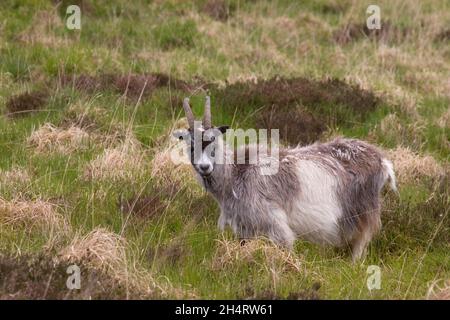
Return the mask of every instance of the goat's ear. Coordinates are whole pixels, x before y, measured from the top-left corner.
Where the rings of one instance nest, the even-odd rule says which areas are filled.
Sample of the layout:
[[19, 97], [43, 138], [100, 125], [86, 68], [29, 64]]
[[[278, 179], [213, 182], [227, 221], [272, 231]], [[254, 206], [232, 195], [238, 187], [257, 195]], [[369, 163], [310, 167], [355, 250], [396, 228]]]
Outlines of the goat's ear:
[[224, 125], [226, 126], [221, 126], [216, 128], [223, 134], [225, 134], [226, 130], [230, 128], [228, 125]]
[[187, 137], [188, 139], [189, 133], [187, 130], [176, 130], [172, 133], [173, 137], [174, 137], [179, 140], [186, 140]]

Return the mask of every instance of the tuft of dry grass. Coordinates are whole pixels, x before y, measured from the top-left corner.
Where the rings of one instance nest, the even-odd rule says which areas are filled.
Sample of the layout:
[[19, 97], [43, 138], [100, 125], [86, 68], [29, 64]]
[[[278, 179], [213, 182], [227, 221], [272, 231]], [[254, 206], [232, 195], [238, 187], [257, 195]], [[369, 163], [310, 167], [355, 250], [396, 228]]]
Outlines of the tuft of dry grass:
[[94, 106], [92, 101], [83, 100], [76, 103], [72, 104], [68, 107], [62, 122], [63, 127], [68, 128], [74, 126], [89, 132], [99, 129], [101, 121], [106, 118], [107, 112], [106, 110], [95, 105]]
[[69, 226], [67, 220], [58, 211], [56, 205], [41, 199], [33, 200], [29, 200], [15, 199], [8, 201], [4, 199], [0, 198], [0, 221], [5, 224], [30, 229], [37, 227], [41, 230], [44, 230], [51, 234], [56, 233], [56, 234], [60, 233], [64, 234], [69, 231]]
[[179, 297], [179, 298], [190, 294], [174, 287], [169, 282], [157, 282], [152, 275], [146, 270], [138, 269], [135, 264], [133, 258], [128, 255], [126, 250], [127, 242], [123, 237], [104, 228], [97, 228], [85, 235], [77, 234], [72, 240], [70, 244], [59, 252], [58, 258], [59, 262], [79, 263], [81, 262], [89, 267], [99, 270], [109, 275], [121, 283], [135, 296], [141, 296], [164, 297], [168, 295]]
[[83, 236], [79, 234], [75, 235], [70, 244], [59, 253], [60, 259], [71, 262], [83, 261], [85, 263], [95, 268], [106, 271], [109, 270], [114, 270], [120, 273], [126, 262], [125, 246], [126, 242], [125, 239], [114, 233], [102, 228], [98, 228]]
[[248, 264], [259, 264], [262, 270], [270, 271], [280, 273], [288, 271], [299, 272], [303, 272], [303, 263], [295, 254], [264, 239], [260, 239], [246, 240], [245, 242], [233, 241], [223, 239], [218, 241], [216, 252], [212, 264], [212, 268], [215, 270], [223, 270], [235, 265]]
[[387, 151], [389, 160], [392, 160], [397, 179], [401, 184], [410, 183], [415, 183], [420, 182], [423, 177], [427, 177], [436, 180], [442, 177], [445, 173], [444, 169], [431, 155], [421, 156], [414, 152], [409, 148], [400, 146], [395, 149]]
[[75, 126], [71, 126], [65, 129], [56, 127], [52, 124], [46, 123], [38, 129], [33, 132], [27, 140], [28, 145], [35, 149], [36, 152], [41, 153], [46, 153], [55, 152], [63, 154], [69, 154], [75, 151], [87, 149], [90, 138], [89, 134], [81, 128]]
[[437, 125], [441, 127], [442, 128], [450, 128], [450, 107], [446, 112], [445, 111], [437, 121]]
[[381, 136], [392, 141], [397, 145], [408, 145], [418, 149], [423, 145], [424, 139], [423, 135], [421, 134], [426, 125], [425, 121], [419, 119], [413, 123], [404, 123], [395, 113], [391, 113], [382, 119], [380, 123], [374, 126], [368, 135], [374, 137]]
[[97, 180], [101, 181], [106, 180], [114, 181], [127, 180], [131, 180], [143, 176], [147, 170], [146, 167], [145, 154], [141, 148], [140, 143], [133, 136], [127, 136], [123, 143], [114, 148], [107, 148], [98, 156], [88, 164], [84, 171], [84, 177], [88, 180]]
[[426, 297], [426, 299], [431, 300], [450, 300], [450, 280], [446, 280], [442, 285], [438, 285], [437, 281], [433, 283], [428, 290]]
[[18, 167], [14, 167], [9, 170], [5, 171], [0, 169], [0, 189], [4, 189], [7, 188], [8, 190], [19, 191], [23, 190], [27, 186], [31, 183], [31, 177], [29, 171], [24, 168]]

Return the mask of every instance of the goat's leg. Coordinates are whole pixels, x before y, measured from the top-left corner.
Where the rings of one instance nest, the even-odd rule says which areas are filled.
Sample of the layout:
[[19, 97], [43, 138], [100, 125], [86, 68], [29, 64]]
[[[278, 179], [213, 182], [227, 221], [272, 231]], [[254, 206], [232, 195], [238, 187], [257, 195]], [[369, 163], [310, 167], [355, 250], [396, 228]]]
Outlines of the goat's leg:
[[217, 225], [220, 231], [223, 232], [227, 223], [227, 220], [225, 214], [222, 212], [221, 212], [219, 217]]
[[289, 249], [292, 250], [296, 237], [295, 233], [292, 230], [288, 223], [287, 218], [285, 211], [280, 209], [275, 209], [277, 210], [272, 210], [272, 214], [271, 216], [272, 220], [270, 224], [269, 232], [268, 232], [267, 236], [276, 243]]
[[380, 230], [381, 226], [381, 221], [379, 211], [377, 212], [371, 213], [371, 215], [367, 222], [368, 224], [362, 227], [356, 234], [353, 238], [351, 242], [352, 260], [354, 263], [358, 261], [366, 255], [367, 247], [370, 242], [375, 234]]

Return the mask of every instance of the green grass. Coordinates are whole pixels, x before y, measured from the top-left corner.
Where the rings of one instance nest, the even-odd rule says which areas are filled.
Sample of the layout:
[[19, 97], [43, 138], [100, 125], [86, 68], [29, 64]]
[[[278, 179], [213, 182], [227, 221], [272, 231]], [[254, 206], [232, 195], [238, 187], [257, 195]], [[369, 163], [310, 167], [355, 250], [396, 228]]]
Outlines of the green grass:
[[[165, 178], [151, 175], [152, 160], [172, 124], [183, 115], [180, 101], [188, 92], [164, 86], [142, 100], [126, 99], [112, 86], [92, 92], [57, 86], [60, 73], [93, 75], [161, 72], [189, 82], [201, 79], [211, 90], [214, 124], [251, 129], [258, 114], [272, 105], [272, 98], [259, 96], [245, 99], [246, 86], [232, 88], [229, 84], [239, 80], [304, 77], [318, 82], [327, 78], [336, 78], [374, 93], [379, 100], [373, 110], [361, 113], [343, 98], [324, 98], [325, 91], [316, 99], [302, 100], [302, 96], [288, 107], [300, 104], [317, 116], [325, 117], [329, 135], [339, 134], [364, 139], [385, 148], [408, 147], [420, 156], [431, 155], [448, 172], [450, 130], [438, 122], [449, 109], [448, 82], [450, 59], [447, 46], [434, 43], [432, 35], [450, 23], [449, 7], [438, 0], [422, 5], [420, 1], [380, 1], [384, 18], [413, 31], [407, 40], [385, 44], [364, 37], [341, 46], [333, 41], [333, 33], [348, 22], [365, 22], [364, 5], [321, 1], [292, 2], [288, 1], [223, 1], [231, 9], [228, 21], [215, 21], [203, 11], [203, 3], [133, 1], [90, 1], [82, 15], [82, 31], [72, 31], [64, 29], [65, 1], [56, 12], [50, 1], [24, 1], [8, 0], [3, 4], [0, 15], [0, 69], [0, 176], [13, 168], [23, 168], [30, 176], [30, 181], [24, 184], [0, 179], [0, 198], [8, 201], [14, 199], [43, 199], [56, 203], [74, 231], [86, 234], [97, 227], [104, 227], [126, 238], [128, 262], [152, 273], [154, 277], [199, 298], [292, 297], [318, 297], [326, 299], [422, 299], [434, 281], [450, 279], [450, 198], [447, 180], [424, 176], [416, 183], [399, 181], [400, 196], [385, 193], [383, 207], [383, 229], [370, 245], [367, 258], [360, 264], [352, 264], [346, 250], [320, 247], [300, 240], [296, 245], [294, 255], [301, 263], [301, 270], [283, 269], [283, 265], [273, 265], [260, 253], [255, 254], [252, 261], [235, 261], [222, 270], [212, 267], [220, 252], [220, 242], [233, 243], [238, 240], [228, 231], [222, 235], [216, 227], [219, 209], [214, 200], [190, 180], [176, 184], [176, 194], [166, 194]], [[101, 142], [116, 131], [124, 135], [129, 129], [141, 144], [145, 170], [130, 179], [92, 181], [83, 177], [86, 166], [108, 147]], [[32, 131], [49, 122], [61, 128], [82, 112], [95, 126], [87, 132], [100, 138], [88, 144], [87, 148], [69, 153], [38, 153], [26, 142]], [[46, 253], [49, 234], [0, 222], [0, 253], [13, 255]], [[6, 103], [12, 96], [40, 88], [48, 88], [49, 100], [38, 112], [20, 117], [7, 117]], [[162, 206], [151, 218], [127, 218], [120, 210], [120, 198], [140, 194], [160, 194]], [[368, 265], [380, 266], [382, 274], [381, 290], [369, 291], [366, 286]], [[202, 113], [204, 92], [199, 89], [190, 96], [193, 110], [199, 117]], [[395, 114], [400, 129], [384, 130], [381, 125], [390, 114]], [[54, 255], [69, 242], [69, 238], [53, 246], [49, 252]], [[434, 21], [437, 29], [417, 26], [418, 21]], [[39, 30], [31, 41], [24, 41], [19, 35], [32, 33], [34, 29]], [[48, 21], [34, 18], [41, 11], [47, 12]], [[413, 74], [419, 81], [405, 80], [408, 74]], [[405, 14], [396, 13], [402, 7]]]

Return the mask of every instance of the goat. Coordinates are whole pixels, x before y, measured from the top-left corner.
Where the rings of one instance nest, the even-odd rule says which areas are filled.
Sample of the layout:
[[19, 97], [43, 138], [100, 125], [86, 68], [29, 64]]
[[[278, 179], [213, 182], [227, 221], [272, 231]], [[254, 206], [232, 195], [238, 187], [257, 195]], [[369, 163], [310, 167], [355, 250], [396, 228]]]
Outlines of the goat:
[[[262, 175], [260, 164], [236, 164], [228, 159], [234, 159], [236, 151], [227, 146], [222, 137], [229, 126], [213, 127], [211, 123], [210, 97], [206, 97], [204, 116], [202, 123], [195, 120], [187, 97], [182, 103], [190, 128], [176, 133], [177, 137], [187, 143], [188, 151], [199, 180], [208, 192], [212, 194], [218, 203], [221, 211], [217, 226], [222, 230], [228, 225], [242, 239], [258, 236], [264, 236], [285, 247], [292, 248], [295, 240], [300, 237], [315, 243], [339, 246], [350, 245], [353, 261], [357, 261], [364, 255], [368, 244], [381, 227], [380, 210], [380, 192], [386, 182], [390, 182], [390, 187], [396, 192], [395, 177], [392, 163], [384, 157], [376, 147], [360, 140], [339, 138], [327, 143], [316, 143], [309, 146], [279, 149], [278, 172], [272, 175]], [[217, 154], [222, 154], [227, 161], [218, 161]], [[197, 155], [195, 150], [202, 150]]]

